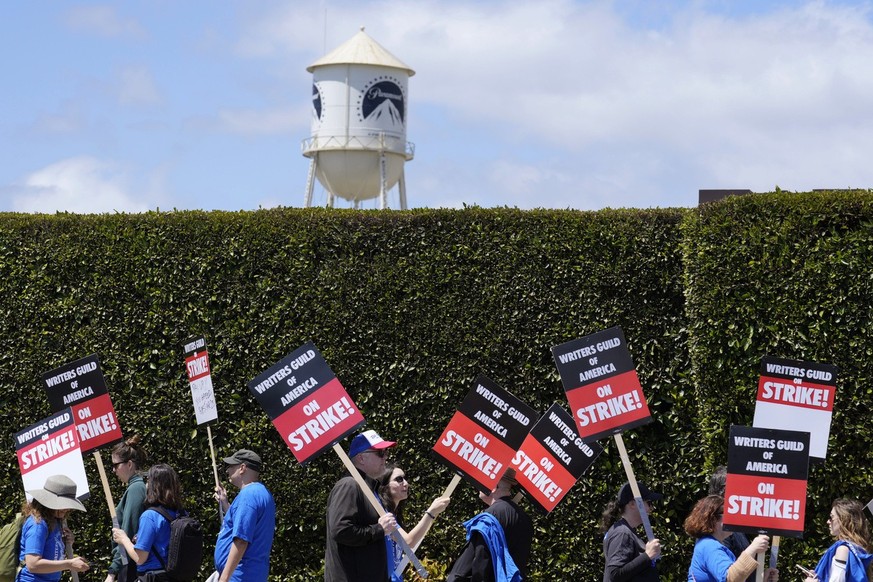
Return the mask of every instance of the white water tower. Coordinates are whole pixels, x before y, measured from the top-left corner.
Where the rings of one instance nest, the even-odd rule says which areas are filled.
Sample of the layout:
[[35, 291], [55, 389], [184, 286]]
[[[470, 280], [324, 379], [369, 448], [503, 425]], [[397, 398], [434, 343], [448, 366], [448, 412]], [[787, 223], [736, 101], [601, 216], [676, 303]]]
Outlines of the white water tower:
[[400, 208], [407, 209], [403, 164], [414, 157], [414, 146], [406, 141], [408, 79], [415, 72], [390, 53], [364, 32], [363, 26], [355, 36], [308, 67], [313, 76], [311, 137], [303, 141], [302, 154], [311, 159], [304, 205], [310, 208], [315, 177], [327, 191], [327, 205], [332, 208], [336, 196], [351, 201], [357, 209], [361, 202], [378, 197], [380, 209], [388, 209], [388, 191], [397, 184], [399, 190]]

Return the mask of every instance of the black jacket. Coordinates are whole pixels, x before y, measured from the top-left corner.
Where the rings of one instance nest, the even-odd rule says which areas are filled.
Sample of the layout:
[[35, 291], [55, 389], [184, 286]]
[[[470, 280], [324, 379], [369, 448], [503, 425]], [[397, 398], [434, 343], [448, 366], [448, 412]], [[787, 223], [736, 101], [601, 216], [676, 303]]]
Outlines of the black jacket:
[[[326, 520], [327, 526], [327, 535], [325, 555], [325, 582], [388, 582], [387, 555], [384, 529], [378, 524], [378, 514], [368, 501], [352, 476], [348, 476], [341, 479], [334, 487], [329, 495]], [[362, 473], [369, 487], [375, 491], [378, 487], [378, 483]]]

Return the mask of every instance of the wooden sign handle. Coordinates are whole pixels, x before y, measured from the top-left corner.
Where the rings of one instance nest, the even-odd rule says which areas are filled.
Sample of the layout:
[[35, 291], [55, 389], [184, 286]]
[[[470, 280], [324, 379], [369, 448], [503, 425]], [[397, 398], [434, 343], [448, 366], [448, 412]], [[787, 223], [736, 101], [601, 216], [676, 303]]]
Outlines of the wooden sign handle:
[[[333, 449], [357, 483], [359, 487], [373, 508], [381, 518], [386, 513], [380, 502], [376, 498], [374, 492], [369, 488], [366, 482], [360, 473], [346, 453], [338, 443], [333, 445]], [[419, 576], [426, 579], [428, 575], [427, 571], [415, 555], [413, 551], [406, 542], [399, 531], [395, 530], [391, 535], [392, 539], [402, 548], [403, 552], [409, 559]]]
[[772, 541], [770, 549], [770, 554], [769, 567], [773, 569], [777, 568], [779, 548], [780, 544], [780, 536], [776, 535], [772, 537]]
[[622, 463], [638, 509], [644, 526], [648, 541], [654, 540], [655, 538], [645, 506], [643, 501], [641, 495], [625, 445], [621, 434], [615, 434], [614, 438], [619, 451]]
[[[73, 555], [72, 542], [65, 539], [65, 554], [67, 559], [72, 559]], [[79, 582], [78, 573], [72, 570], [70, 570], [73, 582]], [[63, 528], [68, 528], [67, 521], [65, 518], [62, 523]]]
[[[220, 483], [212, 438], [211, 427], [207, 424], [207, 432], [214, 477], [216, 487], [221, 487]], [[224, 512], [220, 501], [218, 502], [219, 516], [219, 522], [222, 526], [224, 517]]]
[[[104, 466], [99, 451], [96, 449], [93, 453], [98, 470], [107, 504], [112, 522], [113, 528], [120, 528], [119, 522], [117, 518], [115, 506]], [[126, 551], [119, 545], [119, 554], [123, 566], [127, 566], [128, 558]]]
[[455, 474], [449, 484], [444, 491], [442, 495], [444, 497], [451, 497], [451, 496], [458, 485], [461, 481], [461, 475]]
[[764, 553], [762, 552], [757, 554], [757, 559], [756, 582], [763, 582], [764, 576]]

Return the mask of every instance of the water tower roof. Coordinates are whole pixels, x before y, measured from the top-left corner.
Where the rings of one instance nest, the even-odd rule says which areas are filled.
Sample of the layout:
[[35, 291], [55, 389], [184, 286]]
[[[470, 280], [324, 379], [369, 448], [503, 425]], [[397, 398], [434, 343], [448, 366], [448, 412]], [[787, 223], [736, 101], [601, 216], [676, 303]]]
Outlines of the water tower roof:
[[360, 64], [375, 65], [396, 68], [404, 70], [411, 76], [415, 74], [414, 70], [394, 56], [371, 37], [365, 33], [363, 26], [358, 33], [346, 42], [308, 66], [306, 71], [311, 72], [318, 67], [337, 64]]

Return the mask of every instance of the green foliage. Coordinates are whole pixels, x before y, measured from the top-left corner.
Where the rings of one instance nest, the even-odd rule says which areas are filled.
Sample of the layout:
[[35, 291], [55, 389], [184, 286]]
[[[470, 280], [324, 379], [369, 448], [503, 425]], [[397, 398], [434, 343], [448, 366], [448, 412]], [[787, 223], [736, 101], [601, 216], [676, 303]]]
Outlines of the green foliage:
[[[842, 486], [857, 498], [870, 493], [870, 479], [844, 467], [861, 467], [870, 443], [866, 419], [870, 348], [871, 240], [869, 199], [865, 195], [776, 195], [732, 200], [697, 210], [522, 211], [509, 209], [422, 210], [398, 212], [281, 209], [251, 212], [184, 212], [89, 216], [0, 215], [0, 407], [10, 445], [13, 433], [50, 413], [40, 380], [42, 372], [90, 353], [98, 353], [125, 434], [141, 433], [152, 457], [179, 469], [190, 507], [207, 526], [207, 541], [216, 539], [218, 521], [205, 427], [196, 427], [182, 361], [182, 342], [197, 333], [207, 337], [220, 416], [211, 429], [219, 456], [243, 446], [258, 450], [267, 463], [263, 479], [275, 496], [279, 514], [271, 570], [273, 580], [309, 580], [321, 577], [326, 497], [343, 468], [330, 452], [304, 467], [299, 466], [245, 386], [250, 379], [307, 340], [314, 341], [375, 430], [400, 442], [396, 455], [413, 483], [409, 514], [416, 517], [452, 476], [428, 452], [478, 373], [484, 373], [541, 411], [565, 398], [549, 347], [617, 324], [624, 328], [655, 422], [624, 434], [637, 477], [669, 495], [652, 522], [667, 551], [660, 567], [666, 579], [682, 579], [692, 548], [680, 525], [693, 501], [704, 493], [707, 471], [723, 461], [728, 423], [750, 424], [758, 362], [764, 353], [832, 362], [841, 367], [840, 393], [828, 464], [813, 471], [813, 479], [839, 471], [842, 478], [814, 484], [808, 529], [816, 532], [809, 557], [824, 547], [826, 505]], [[597, 580], [603, 575], [598, 516], [625, 478], [615, 446], [605, 440], [606, 451], [551, 515], [536, 515], [531, 579]], [[438, 581], [464, 541], [461, 522], [481, 509], [472, 488], [462, 485], [418, 552]], [[103, 569], [109, 557], [109, 520], [93, 459], [86, 459], [92, 493], [88, 514], [73, 517], [78, 551]], [[17, 462], [10, 446], [0, 458], [7, 519], [22, 497]], [[116, 499], [122, 487], [110, 476]]]

